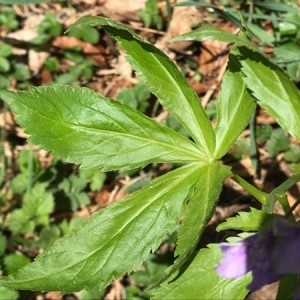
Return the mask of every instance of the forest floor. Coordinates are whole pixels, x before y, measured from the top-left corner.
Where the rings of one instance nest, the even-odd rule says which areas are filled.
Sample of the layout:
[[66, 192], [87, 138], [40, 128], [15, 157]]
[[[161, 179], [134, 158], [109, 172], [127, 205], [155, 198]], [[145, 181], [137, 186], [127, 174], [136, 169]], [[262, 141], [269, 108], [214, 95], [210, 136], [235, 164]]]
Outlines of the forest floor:
[[[9, 6], [12, 12], [7, 13], [0, 4], [1, 13], [8, 16], [7, 23], [0, 25], [0, 43], [11, 45], [10, 66], [1, 65], [1, 52], [0, 56], [0, 87], [15, 90], [20, 90], [32, 85], [37, 86], [55, 83], [72, 84], [87, 87], [109, 98], [116, 98], [126, 91], [135, 91], [134, 87], [140, 82], [127, 62], [123, 53], [114, 42], [101, 28], [72, 36], [64, 33], [67, 28], [81, 17], [88, 15], [100, 15], [123, 23], [145, 39], [164, 51], [178, 66], [191, 86], [201, 98], [203, 106], [214, 123], [215, 115], [215, 103], [226, 68], [230, 45], [216, 41], [194, 42], [168, 42], [171, 38], [189, 32], [203, 24], [210, 24], [227, 31], [237, 33], [239, 29], [228, 20], [222, 19], [211, 7], [179, 6], [169, 10], [168, 3], [174, 5], [176, 0], [158, 1], [158, 11], [145, 9], [147, 0], [72, 0], [70, 1], [52, 1], [40, 4]], [[275, 142], [270, 142], [272, 131], [279, 129], [276, 121], [260, 109], [256, 115], [256, 124], [267, 131], [271, 130], [268, 135], [259, 145], [259, 167], [255, 172], [250, 154], [250, 129], [246, 128], [236, 144], [224, 158], [224, 162], [232, 167], [237, 174], [267, 192], [273, 189], [291, 175], [292, 170], [298, 162], [292, 163], [285, 158], [291, 144], [299, 146], [297, 142], [290, 137], [280, 135]], [[3, 234], [18, 235], [18, 231], [6, 225], [13, 210], [20, 205], [21, 197], [15, 185], [22, 184], [13, 179], [23, 171], [19, 153], [25, 150], [32, 151], [42, 169], [59, 169], [69, 180], [72, 174], [78, 174], [78, 167], [68, 164], [63, 164], [58, 167], [59, 162], [49, 153], [27, 143], [27, 134], [15, 123], [13, 114], [2, 104], [0, 117], [2, 156], [2, 221]], [[76, 202], [71, 210], [62, 208], [51, 214], [51, 220], [56, 223], [76, 217], [87, 218], [94, 212], [115, 201], [119, 201], [135, 189], [144, 185], [160, 174], [166, 172], [173, 167], [168, 164], [162, 164], [147, 167], [132, 174], [121, 173], [107, 173], [98, 189], [85, 186], [77, 193], [85, 192], [89, 199], [81, 198]], [[204, 234], [201, 244], [205, 246], [209, 243], [222, 241], [227, 237], [223, 234], [216, 234], [215, 227], [226, 218], [240, 211], [248, 211], [250, 207], [260, 207], [255, 199], [244, 191], [233, 181], [227, 180], [215, 212]], [[140, 101], [147, 104], [146, 114], [161, 122], [168, 122], [175, 128], [178, 124], [173, 124], [168, 112], [162, 108], [154, 96], [151, 95]], [[129, 276], [115, 281], [101, 297], [108, 300], [117, 299], [124, 299], [124, 288], [134, 282]], [[253, 294], [249, 295], [248, 299], [273, 299], [277, 284], [273, 284]], [[44, 299], [53, 300], [60, 299], [60, 295], [55, 292], [41, 294], [31, 293], [21, 294], [24, 299]], [[288, 193], [290, 205], [297, 203], [300, 190], [296, 187]], [[64, 296], [64, 299], [88, 299], [75, 294]], [[272, 56], [273, 50], [271, 46], [263, 45], [266, 54]], [[270, 23], [266, 21], [263, 25], [265, 31], [272, 31]], [[22, 238], [32, 239], [32, 233], [21, 233]], [[240, 8], [236, 1], [229, 1], [233, 7]], [[224, 8], [218, 1], [213, 1], [215, 5]], [[40, 252], [36, 247], [31, 256]], [[147, 21], [151, 20], [149, 26], [144, 26]], [[43, 26], [39, 25], [46, 19]], [[38, 229], [34, 234], [39, 235]]]

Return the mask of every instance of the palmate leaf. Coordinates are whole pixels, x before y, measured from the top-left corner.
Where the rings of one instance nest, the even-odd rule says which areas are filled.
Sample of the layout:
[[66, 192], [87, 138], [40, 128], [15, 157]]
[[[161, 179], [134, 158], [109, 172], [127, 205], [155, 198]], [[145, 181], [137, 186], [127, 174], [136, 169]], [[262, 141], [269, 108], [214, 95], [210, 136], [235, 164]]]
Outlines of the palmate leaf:
[[300, 94], [297, 88], [288, 76], [284, 72], [261, 55], [256, 52], [254, 53], [247, 49], [240, 48], [240, 61], [242, 65], [242, 71], [245, 76], [244, 80], [247, 86], [247, 88], [251, 90], [258, 101], [258, 104], [264, 108], [284, 129], [299, 140], [300, 140]]
[[57, 241], [42, 254], [38, 256], [34, 262], [21, 269], [14, 275], [0, 278], [0, 285], [17, 289], [44, 290], [59, 290], [64, 293], [97, 287], [101, 290], [110, 283], [113, 279], [138, 268], [151, 251], [155, 251], [165, 236], [174, 231], [179, 220], [183, 204], [192, 194], [203, 166], [199, 163], [183, 166], [156, 179], [148, 186], [139, 190], [120, 202], [115, 203], [103, 210], [96, 213], [77, 230]]
[[156, 95], [162, 104], [172, 113], [188, 132], [194, 140], [203, 150], [206, 155], [211, 158], [214, 150], [215, 140], [214, 132], [209, 120], [200, 104], [199, 99], [194, 91], [190, 87], [180, 72], [172, 61], [161, 51], [135, 34], [121, 24], [102, 17], [84, 17], [71, 26], [69, 30], [77, 26], [83, 25], [90, 25], [94, 26], [101, 25], [108, 33], [114, 37], [120, 46], [125, 51], [128, 60], [132, 67], [147, 85], [152, 93]]
[[199, 176], [199, 183], [196, 187], [194, 192], [183, 211], [183, 220], [178, 232], [177, 243], [175, 254], [177, 258], [174, 264], [167, 272], [167, 276], [160, 281], [161, 282], [171, 276], [175, 273], [180, 272], [182, 267], [193, 253], [201, 237], [203, 231], [207, 223], [210, 219], [214, 210], [217, 201], [222, 188], [223, 182], [231, 173], [229, 167], [223, 165], [216, 161], [215, 163], [208, 165], [202, 167]]
[[202, 249], [196, 256], [193, 261], [181, 276], [181, 277], [172, 283], [166, 284], [154, 291], [152, 300], [171, 299], [169, 300], [180, 299], [184, 300], [189, 299], [244, 299], [248, 292], [247, 287], [251, 280], [251, 275], [249, 274], [237, 279], [231, 280], [220, 278], [215, 269], [222, 256], [219, 245], [211, 244], [208, 249]]
[[215, 156], [217, 159], [225, 155], [235, 141], [245, 128], [249, 121], [255, 109], [255, 103], [253, 99], [250, 95], [243, 80], [243, 78], [240, 69], [240, 65], [236, 56], [230, 53], [228, 67], [223, 79], [221, 90], [218, 97], [217, 106], [217, 116], [216, 137], [216, 152]]
[[84, 167], [98, 167], [105, 171], [123, 168], [134, 168], [156, 162], [189, 162], [202, 160], [206, 157], [195, 144], [172, 130], [154, 121], [142, 114], [116, 101], [109, 100], [100, 95], [86, 88], [76, 88], [67, 86], [36, 87], [24, 92], [18, 92], [0, 91], [0, 96], [17, 115], [17, 121], [25, 130], [31, 136], [29, 140], [47, 150], [51, 150], [54, 154], [68, 162], [80, 164]]

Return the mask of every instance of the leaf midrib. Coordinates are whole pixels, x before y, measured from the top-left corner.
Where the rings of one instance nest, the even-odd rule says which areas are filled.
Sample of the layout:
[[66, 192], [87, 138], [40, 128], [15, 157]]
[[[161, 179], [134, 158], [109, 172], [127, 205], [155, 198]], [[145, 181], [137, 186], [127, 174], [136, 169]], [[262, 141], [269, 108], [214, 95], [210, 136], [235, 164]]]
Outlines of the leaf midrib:
[[[194, 146], [194, 150], [198, 152], [199, 155], [195, 155], [195, 153], [181, 147], [177, 147], [173, 145], [171, 147], [171, 145], [167, 143], [163, 143], [154, 139], [149, 139], [136, 135], [114, 131], [105, 130], [101, 129], [97, 129], [92, 127], [80, 125], [81, 124], [76, 124], [69, 122], [68, 123], [54, 119], [49, 118], [49, 116], [43, 114], [39, 111], [34, 111], [33, 109], [29, 109], [31, 110], [38, 114], [45, 119], [50, 121], [56, 123], [60, 124], [60, 126], [74, 129], [76, 132], [76, 129], [82, 129], [82, 131], [94, 131], [99, 133], [99, 131], [100, 131], [108, 135], [112, 135], [112, 133], [118, 134], [121, 135], [126, 136], [132, 139], [138, 139], [141, 141], [145, 141], [149, 143], [149, 141], [151, 141], [156, 144], [164, 147], [168, 149], [174, 150], [178, 153], [186, 153], [193, 157], [195, 157], [195, 161], [199, 161], [198, 160], [202, 161], [205, 157], [200, 155], [203, 154], [198, 150], [200, 150], [197, 146], [197, 144], [195, 144], [186, 139], [186, 142], [190, 144], [192, 146]], [[181, 138], [185, 139], [184, 137], [178, 134]], [[27, 108], [29, 107], [24, 104], [23, 105]], [[177, 135], [176, 131], [172, 132]], [[71, 125], [69, 126], [65, 125], [67, 124]], [[49, 139], [49, 137], [46, 138]]]
[[[153, 53], [148, 52], [151, 56], [156, 62], [160, 69], [171, 81], [173, 83], [173, 87], [177, 89], [176, 90], [179, 95], [178, 97], [183, 98], [187, 101], [183, 101], [188, 104], [189, 112], [192, 117], [194, 123], [198, 129], [197, 131], [200, 135], [200, 140], [198, 135], [194, 134], [193, 130], [187, 126], [183, 124], [182, 125], [188, 130], [191, 135], [195, 140], [199, 146], [200, 147], [202, 147], [205, 152], [205, 153], [209, 153], [209, 150], [204, 136], [201, 127], [200, 127], [191, 105], [183, 90], [177, 82], [170, 74], [171, 73], [167, 72], [167, 67], [163, 66], [164, 67], [160, 66], [163, 65], [157, 58]], [[141, 68], [135, 68], [136, 72], [138, 72], [141, 77], [148, 81], [146, 77], [144, 75], [139, 69], [143, 69], [143, 65]], [[131, 61], [130, 59], [129, 63], [133, 66], [136, 64], [141, 65], [138, 60]], [[152, 90], [153, 94], [157, 95], [157, 92], [151, 85], [150, 88]], [[116, 37], [120, 44], [123, 44], [122, 39], [121, 41], [119, 37]], [[125, 50], [128, 56], [134, 57], [132, 56], [134, 55], [130, 54], [129, 54], [127, 50]], [[191, 91], [191, 95], [194, 99], [194, 96], [192, 90]], [[142, 43], [146, 43], [148, 42], [138, 40]], [[186, 88], [190, 90], [190, 88], [187, 84]], [[170, 112], [174, 113], [171, 109]], [[203, 112], [204, 117], [205, 117], [205, 113]], [[167, 56], [166, 59], [170, 59]], [[200, 107], [200, 105], [202, 104], [198, 103]], [[132, 33], [128, 31], [130, 34]], [[160, 97], [157, 98], [161, 99]], [[163, 100], [160, 101], [164, 102]]]

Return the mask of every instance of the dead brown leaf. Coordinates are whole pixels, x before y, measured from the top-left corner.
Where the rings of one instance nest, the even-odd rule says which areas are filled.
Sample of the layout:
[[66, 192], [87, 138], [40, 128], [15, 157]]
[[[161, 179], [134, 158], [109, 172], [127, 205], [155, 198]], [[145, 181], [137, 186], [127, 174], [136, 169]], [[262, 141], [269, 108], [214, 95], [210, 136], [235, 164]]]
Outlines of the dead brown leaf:
[[74, 37], [66, 36], [59, 36], [54, 39], [52, 43], [53, 46], [58, 48], [61, 49], [66, 49], [78, 46], [82, 48], [83, 53], [87, 55], [89, 59], [90, 58], [93, 59], [100, 67], [104, 67], [107, 66], [106, 56], [110, 53], [109, 48], [105, 48], [100, 45], [96, 46], [86, 42], [82, 41], [79, 40]]
[[128, 22], [133, 21], [138, 21], [140, 20], [137, 13], [139, 10], [144, 8], [146, 3], [146, 0], [136, 0], [132, 1], [122, 0], [108, 0], [102, 4], [101, 9], [101, 13], [107, 17], [108, 17], [116, 21], [124, 21]]

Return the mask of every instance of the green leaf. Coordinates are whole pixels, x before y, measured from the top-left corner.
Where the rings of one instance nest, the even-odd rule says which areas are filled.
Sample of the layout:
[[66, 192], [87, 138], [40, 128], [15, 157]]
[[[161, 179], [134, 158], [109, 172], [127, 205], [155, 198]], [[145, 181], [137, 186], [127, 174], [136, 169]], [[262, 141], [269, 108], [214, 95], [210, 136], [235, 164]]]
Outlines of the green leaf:
[[230, 229], [245, 231], [256, 231], [260, 230], [264, 223], [267, 222], [267, 217], [269, 216], [266, 212], [262, 210], [258, 210], [252, 207], [250, 212], [239, 212], [237, 216], [229, 218], [227, 218], [225, 222], [219, 224], [216, 230], [219, 231]]
[[170, 42], [193, 41], [213, 41], [217, 40], [225, 43], [234, 44], [239, 47], [244, 46], [255, 51], [259, 51], [257, 47], [248, 39], [247, 35], [242, 32], [237, 35], [220, 29], [211, 25], [207, 24], [203, 24], [198, 28], [188, 33], [183, 34], [175, 37], [170, 40]]
[[159, 260], [159, 256], [152, 254], [148, 258], [143, 265], [142, 269], [134, 273], [130, 276], [132, 278], [140, 285], [148, 286], [154, 283], [162, 277], [167, 266], [168, 266], [167, 261]]
[[99, 34], [98, 30], [89, 26], [85, 26], [87, 27], [81, 27], [75, 28], [71, 33], [70, 31], [69, 35], [77, 38], [92, 44], [97, 44], [99, 41]]
[[27, 174], [27, 176], [29, 176], [28, 173], [31, 172], [34, 174], [38, 174], [41, 170], [41, 167], [39, 159], [38, 160], [37, 156], [33, 150], [22, 149], [19, 154], [18, 161], [19, 168], [21, 172]]
[[17, 121], [31, 137], [29, 141], [51, 151], [59, 157], [68, 162], [80, 164], [84, 167], [95, 168], [101, 168], [106, 171], [123, 168], [131, 169], [155, 162], [187, 162], [203, 160], [204, 156], [200, 149], [192, 142], [166, 127], [156, 122], [136, 111], [116, 101], [112, 101], [86, 88], [74, 88], [67, 86], [36, 87], [24, 92], [18, 92], [0, 91], [0, 96], [17, 115]]
[[274, 157], [281, 152], [282, 152], [289, 149], [290, 148], [290, 144], [289, 139], [287, 135], [282, 128], [277, 128], [272, 131], [270, 138], [267, 143], [266, 146], [266, 148], [269, 154], [273, 157]]
[[297, 163], [300, 161], [300, 146], [292, 144], [291, 145], [289, 150], [285, 152], [284, 157], [288, 162]]
[[139, 83], [134, 86], [134, 91], [137, 98], [139, 102], [145, 102], [149, 100], [151, 94], [150, 94], [149, 90], [146, 85], [142, 83]]
[[45, 249], [52, 245], [57, 239], [61, 237], [61, 232], [58, 226], [54, 225], [52, 226], [43, 227], [41, 231], [39, 236], [39, 240], [37, 242], [38, 247]]
[[240, 66], [236, 56], [230, 54], [228, 68], [223, 79], [221, 90], [218, 97], [217, 108], [217, 124], [215, 132], [216, 132], [216, 152], [215, 157], [220, 158], [226, 154], [229, 149], [245, 128], [249, 121], [255, 109], [255, 103], [247, 90], [240, 70]]
[[31, 261], [27, 256], [18, 254], [9, 254], [5, 256], [3, 260], [4, 267], [7, 274], [11, 274], [16, 272], [21, 268], [26, 265], [30, 263]]
[[69, 30], [77, 26], [91, 25], [94, 26], [100, 25], [117, 40], [120, 46], [126, 53], [128, 61], [153, 94], [157, 96], [160, 101], [178, 120], [183, 125], [190, 135], [208, 157], [211, 157], [214, 149], [215, 138], [213, 129], [204, 111], [196, 94], [191, 88], [173, 62], [161, 51], [149, 43], [142, 39], [130, 30], [118, 23], [102, 17], [84, 17], [71, 26]]
[[10, 84], [10, 78], [6, 76], [4, 76], [0, 74], [0, 89], [4, 88], [6, 88], [4, 89], [9, 88]]
[[170, 114], [165, 121], [164, 124], [173, 130], [186, 137], [189, 137], [189, 135], [182, 125], [178, 122], [178, 120], [173, 116], [175, 115]]
[[22, 208], [14, 210], [9, 220], [9, 225], [12, 231], [23, 233], [32, 232], [37, 225], [48, 225], [49, 221], [49, 214], [53, 212], [54, 206], [54, 200], [52, 194], [45, 190], [45, 184], [37, 183], [30, 192], [26, 193], [23, 198]]
[[274, 53], [276, 57], [276, 62], [283, 63], [295, 62], [299, 64], [300, 58], [300, 46], [298, 43], [291, 41], [288, 42], [283, 44], [275, 48], [274, 49]]
[[14, 76], [16, 80], [22, 81], [27, 80], [31, 78], [31, 75], [28, 66], [22, 63], [15, 63], [14, 66], [15, 70], [13, 76]]
[[8, 59], [5, 57], [0, 56], [0, 72], [4, 73], [9, 71], [11, 67], [11, 65], [9, 59]]
[[231, 157], [235, 160], [239, 160], [250, 155], [250, 149], [249, 141], [248, 141], [241, 137], [236, 140], [230, 149], [228, 153], [230, 157]]
[[290, 79], [294, 80], [295, 82], [299, 82], [300, 80], [300, 66], [299, 62], [292, 62], [287, 65], [287, 71], [288, 75], [292, 78]]
[[217, 162], [210, 165], [204, 165], [199, 173], [199, 183], [196, 187], [194, 193], [189, 200], [184, 209], [183, 216], [183, 220], [178, 232], [178, 237], [175, 255], [178, 257], [173, 266], [167, 271], [167, 275], [160, 282], [171, 276], [173, 276], [175, 272], [179, 271], [193, 253], [201, 237], [203, 231], [207, 223], [210, 219], [214, 210], [217, 201], [223, 185], [225, 178], [230, 176], [231, 173], [228, 166], [225, 166]]
[[106, 292], [104, 291], [99, 291], [98, 288], [94, 288], [90, 290], [83, 290], [79, 292], [78, 293], [78, 299], [81, 300], [103, 299], [106, 294]]
[[0, 57], [7, 57], [11, 55], [12, 53], [13, 47], [11, 45], [4, 43], [0, 43]]
[[73, 195], [70, 196], [71, 206], [72, 211], [74, 211], [78, 209], [78, 208], [82, 208], [89, 204], [90, 204], [90, 199], [86, 193], [84, 192], [80, 193], [77, 193]]
[[28, 181], [29, 175], [28, 173], [20, 173], [13, 177], [10, 187], [13, 192], [16, 193], [23, 194], [21, 193], [25, 192], [28, 185]]
[[159, 7], [158, 0], [147, 0], [145, 4], [145, 8], [137, 12], [138, 15], [144, 23], [145, 25], [145, 27], [149, 27], [152, 25], [154, 25], [157, 29], [161, 30], [163, 25], [162, 18], [160, 15], [160, 11]]
[[150, 92], [146, 85], [141, 83], [138, 83], [138, 84], [133, 87], [135, 88], [126, 88], [120, 91], [116, 97], [116, 99], [127, 105], [140, 111], [144, 113], [149, 105]]
[[276, 3], [276, 1], [270, 1], [269, 3], [261, 1], [257, 1], [256, 3], [255, 1], [255, 6], [256, 6], [267, 9], [273, 11], [293, 12], [298, 13], [299, 11], [299, 9], [297, 7], [297, 5], [295, 1], [293, 4], [293, 1], [289, 2], [289, 4], [281, 3]]
[[257, 125], [255, 128], [255, 133], [256, 139], [257, 139], [259, 143], [264, 143], [270, 138], [273, 129], [271, 125], [267, 124], [263, 124], [261, 125]]
[[18, 289], [43, 290], [59, 290], [64, 293], [78, 291], [84, 288], [91, 288], [97, 286], [101, 290], [114, 279], [125, 273], [137, 269], [148, 256], [150, 251], [155, 251], [164, 237], [175, 230], [182, 210], [183, 202], [189, 198], [198, 180], [201, 165], [197, 163], [184, 166], [168, 173], [155, 180], [147, 187], [137, 191], [122, 201], [114, 203], [105, 209], [96, 213], [82, 225], [73, 232], [59, 240], [42, 254], [38, 256], [34, 262], [22, 269], [12, 276], [0, 278], [0, 285]]
[[268, 61], [265, 57], [256, 52], [254, 53], [245, 49], [240, 49], [242, 55], [241, 59], [242, 71], [245, 75], [244, 79], [248, 88], [253, 92], [253, 95], [258, 99], [258, 104], [264, 108], [272, 117], [276, 119], [278, 123], [292, 135], [300, 141], [300, 94], [297, 88], [286, 74], [276, 66]]
[[46, 191], [45, 184], [37, 183], [30, 192], [26, 193], [23, 199], [22, 211], [30, 217], [34, 217], [36, 224], [47, 225], [48, 223], [49, 214], [53, 212], [54, 206], [54, 199], [52, 194]]
[[22, 209], [15, 209], [12, 213], [9, 219], [8, 224], [9, 228], [14, 232], [19, 233], [30, 233], [34, 231], [35, 225], [34, 221], [32, 220], [30, 220], [30, 216], [23, 211]]
[[4, 235], [0, 234], [0, 256], [3, 256], [5, 253], [7, 245], [7, 239]]
[[106, 174], [97, 169], [79, 169], [79, 176], [90, 183], [90, 187], [91, 191], [99, 191], [102, 187], [106, 178]]
[[124, 88], [126, 89], [123, 89], [117, 94], [116, 99], [121, 102], [131, 107], [132, 108], [137, 109], [138, 107], [138, 101], [136, 97], [133, 89], [129, 88]]
[[0, 286], [0, 300], [15, 300], [19, 299], [19, 293], [16, 291], [11, 289], [5, 288], [7, 287]]
[[250, 24], [252, 23], [248, 24], [247, 25], [247, 26], [251, 33], [256, 37], [263, 43], [270, 44], [272, 44], [275, 40], [274, 36], [273, 36], [269, 33], [263, 29], [259, 26], [255, 24]]
[[198, 28], [188, 33], [183, 34], [175, 37], [170, 40], [170, 42], [187, 41], [211, 41], [216, 40], [228, 43], [234, 43], [238, 37], [232, 33], [228, 32], [227, 32], [216, 27], [208, 24], [203, 24]]
[[154, 297], [150, 298], [153, 300], [170, 299], [180, 299], [184, 300], [189, 299], [244, 299], [248, 293], [247, 286], [251, 280], [251, 275], [249, 274], [240, 278], [232, 280], [220, 278], [214, 269], [221, 259], [222, 255], [218, 245], [210, 244], [207, 249], [203, 249], [197, 254], [192, 262], [182, 275], [175, 281], [171, 283], [163, 285], [154, 292]]
[[[73, 174], [66, 178], [59, 184], [59, 188], [63, 190], [67, 197], [70, 202], [70, 204], [72, 211], [76, 211], [79, 207], [83, 207], [89, 204], [90, 204], [90, 199], [86, 193], [87, 192], [82, 192], [86, 187], [88, 183], [88, 181], [83, 177], [75, 176], [77, 175]], [[83, 169], [86, 170], [91, 170], [89, 169]]]
[[14, 9], [6, 6], [2, 6], [4, 7], [0, 7], [0, 24], [4, 26], [7, 29], [12, 30], [17, 28], [19, 24], [17, 19], [16, 18], [16, 13]]

